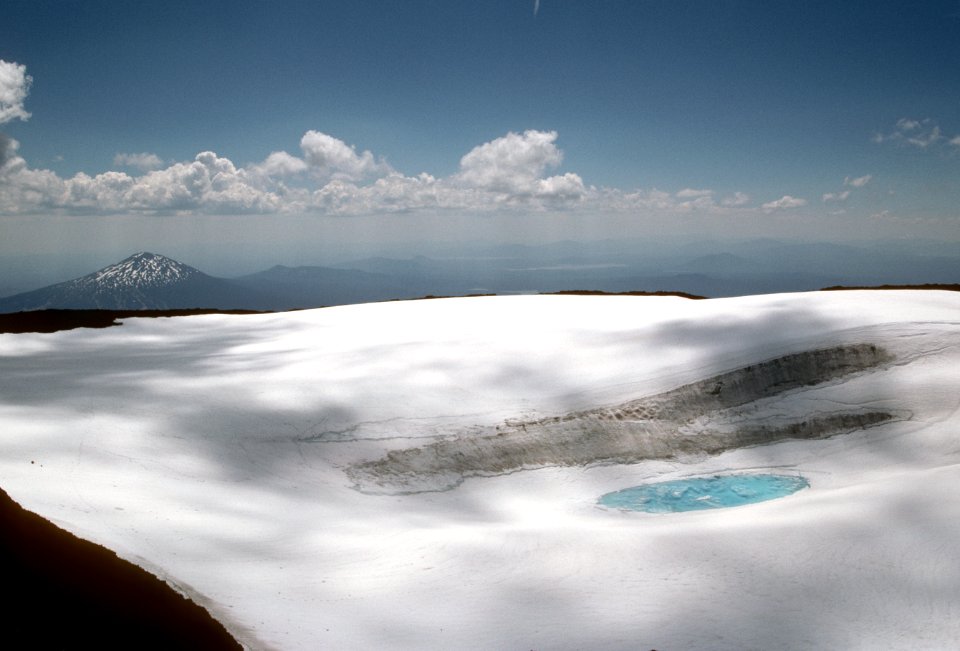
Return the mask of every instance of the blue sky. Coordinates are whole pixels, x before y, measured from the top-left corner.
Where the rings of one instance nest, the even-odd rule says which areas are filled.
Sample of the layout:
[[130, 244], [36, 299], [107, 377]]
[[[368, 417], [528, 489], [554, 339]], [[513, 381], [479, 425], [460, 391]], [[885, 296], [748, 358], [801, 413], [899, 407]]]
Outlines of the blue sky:
[[314, 248], [320, 258], [330, 243], [476, 239], [519, 240], [663, 235], [814, 238], [925, 237], [960, 240], [960, 2], [543, 1], [537, 13], [529, 0], [366, 2], [50, 2], [7, 0], [0, 30], [0, 134], [0, 200], [1, 256], [72, 248], [211, 250], [225, 242], [266, 257]]

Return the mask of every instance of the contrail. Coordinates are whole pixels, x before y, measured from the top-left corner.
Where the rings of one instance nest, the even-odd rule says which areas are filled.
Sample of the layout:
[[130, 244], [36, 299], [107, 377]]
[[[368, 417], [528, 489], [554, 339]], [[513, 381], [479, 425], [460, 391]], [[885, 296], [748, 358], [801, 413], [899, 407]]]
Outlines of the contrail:
[[534, 0], [534, 16], [536, 16], [538, 12], [540, 4], [540, 0]]

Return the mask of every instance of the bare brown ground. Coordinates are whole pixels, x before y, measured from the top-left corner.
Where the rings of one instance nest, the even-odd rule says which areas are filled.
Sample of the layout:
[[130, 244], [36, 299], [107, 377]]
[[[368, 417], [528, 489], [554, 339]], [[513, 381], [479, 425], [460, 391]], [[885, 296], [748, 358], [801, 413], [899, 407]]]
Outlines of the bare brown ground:
[[862, 290], [933, 290], [960, 291], [960, 284], [930, 284], [908, 285], [898, 285], [886, 284], [877, 286], [832, 286], [820, 289], [823, 291]]
[[161, 580], [103, 547], [76, 537], [21, 507], [0, 489], [0, 564], [6, 601], [0, 646], [10, 649], [88, 649], [213, 650], [242, 648], [207, 611], [185, 598]]
[[555, 292], [543, 292], [544, 295], [578, 295], [601, 296], [673, 296], [696, 300], [702, 300], [708, 297], [676, 291], [640, 291], [610, 292], [599, 290], [563, 290]]
[[156, 310], [50, 309], [0, 314], [0, 333], [48, 333], [79, 328], [104, 328], [119, 325], [118, 318], [145, 317], [150, 318], [184, 316], [219, 313], [230, 314], [255, 314], [261, 312], [242, 310], [191, 309]]

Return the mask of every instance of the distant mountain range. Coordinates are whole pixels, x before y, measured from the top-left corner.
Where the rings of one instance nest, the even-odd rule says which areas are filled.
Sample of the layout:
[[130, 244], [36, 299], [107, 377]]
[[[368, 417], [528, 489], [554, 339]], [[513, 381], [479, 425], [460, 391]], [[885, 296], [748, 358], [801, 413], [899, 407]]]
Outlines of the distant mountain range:
[[233, 282], [249, 291], [268, 297], [272, 309], [288, 309], [378, 301], [412, 296], [411, 291], [415, 291], [390, 275], [353, 269], [344, 269], [316, 266], [291, 267], [278, 265], [264, 271], [237, 278]]
[[0, 313], [51, 309], [161, 310], [202, 308], [209, 309], [284, 310], [420, 297], [425, 295], [506, 294], [590, 290], [613, 292], [667, 291], [714, 297], [814, 290], [828, 286], [897, 284], [956, 283], [960, 278], [960, 254], [925, 254], [890, 243], [869, 248], [828, 243], [791, 244], [770, 240], [722, 244], [712, 242], [692, 243], [670, 249], [649, 244], [606, 241], [589, 243], [559, 242], [536, 246], [512, 245], [456, 251], [443, 258], [417, 256], [406, 259], [374, 257], [331, 266], [278, 266], [236, 278], [218, 278], [165, 256], [143, 251], [85, 276], [0, 299]]
[[285, 310], [412, 297], [410, 290], [399, 281], [386, 275], [359, 270], [318, 267], [291, 267], [277, 266], [261, 272], [233, 279], [217, 278], [168, 257], [148, 252], [139, 252], [119, 262], [82, 277], [0, 299], [0, 313], [54, 309], [159, 310], [201, 308], [263, 310]]
[[253, 291], [225, 280], [212, 277], [194, 268], [161, 255], [141, 251], [115, 264], [82, 277], [23, 293], [0, 299], [0, 312], [30, 311], [44, 309], [160, 309], [199, 307], [226, 309], [266, 305], [267, 299]]

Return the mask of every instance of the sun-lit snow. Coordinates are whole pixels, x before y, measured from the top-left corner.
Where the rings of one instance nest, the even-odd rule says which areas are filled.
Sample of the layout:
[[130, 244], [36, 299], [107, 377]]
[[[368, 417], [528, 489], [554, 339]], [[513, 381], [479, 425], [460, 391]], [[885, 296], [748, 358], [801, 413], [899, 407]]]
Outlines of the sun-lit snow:
[[[197, 598], [251, 649], [697, 649], [950, 648], [960, 636], [960, 374], [960, 295], [947, 292], [836, 292], [693, 301], [671, 297], [519, 296], [399, 302], [264, 315], [129, 319], [117, 328], [0, 336], [0, 485], [26, 507], [160, 574]], [[865, 409], [894, 413], [896, 419], [822, 440], [799, 440], [633, 463], [549, 464], [464, 480], [448, 490], [411, 493], [356, 490], [350, 469], [414, 447], [494, 435], [499, 427], [633, 401], [784, 355], [862, 343], [881, 347], [893, 357], [878, 366], [786, 391], [687, 425], [677, 436], [744, 423], [787, 422]], [[733, 508], [664, 515], [612, 510], [597, 506], [599, 496], [637, 484], [738, 470], [803, 475], [811, 486], [787, 498]]]

